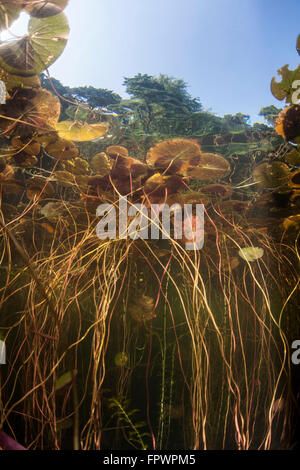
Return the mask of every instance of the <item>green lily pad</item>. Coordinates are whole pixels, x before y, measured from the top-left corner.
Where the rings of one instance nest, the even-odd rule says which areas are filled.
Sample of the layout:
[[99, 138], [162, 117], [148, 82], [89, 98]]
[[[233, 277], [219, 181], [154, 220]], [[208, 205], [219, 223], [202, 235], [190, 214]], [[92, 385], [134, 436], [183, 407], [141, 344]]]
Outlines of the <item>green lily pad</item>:
[[33, 17], [40, 18], [44, 18], [56, 15], [56, 14], [61, 13], [64, 8], [68, 5], [69, 0], [54, 0], [48, 1], [44, 0], [40, 0], [39, 4], [33, 4], [25, 6], [24, 9]]
[[291, 165], [300, 167], [300, 152], [296, 149], [292, 149], [291, 151], [287, 153], [285, 159], [286, 163], [290, 164]]
[[21, 1], [9, 2], [5, 1], [0, 1], [0, 31], [6, 30], [6, 29], [10, 27], [13, 22], [18, 18], [20, 13], [22, 9], [22, 3]]
[[5, 84], [7, 91], [9, 91], [15, 88], [39, 88], [41, 87], [41, 83], [39, 78], [38, 75], [33, 75], [29, 77], [22, 77], [18, 75], [12, 74], [11, 74], [5, 70], [0, 67], [0, 80], [2, 80]]
[[280, 82], [277, 82], [274, 76], [271, 82], [271, 91], [275, 98], [281, 101], [285, 99], [287, 103], [292, 103], [292, 97], [295, 91], [295, 88], [293, 88], [293, 84], [296, 80], [300, 80], [300, 65], [293, 71], [289, 70], [288, 65], [284, 65], [280, 70], [279, 68], [278, 73], [282, 78]]
[[72, 382], [72, 372], [75, 376], [77, 372], [77, 371], [73, 370], [75, 371], [69, 371], [65, 373], [57, 379], [55, 385], [55, 389], [56, 391], [62, 388]]
[[69, 33], [69, 26], [67, 18], [64, 13], [59, 13], [54, 16], [43, 18], [31, 18], [29, 22], [28, 31], [28, 35], [23, 36], [21, 39], [8, 42], [0, 45], [0, 65], [9, 72], [17, 75], [26, 76], [36, 75], [40, 73], [51, 65], [62, 53], [66, 45]]
[[253, 174], [254, 181], [264, 188], [274, 189], [286, 186], [288, 183], [290, 172], [289, 167], [284, 163], [277, 161], [270, 162], [264, 162], [260, 164], [254, 169]]
[[255, 247], [250, 246], [250, 247], [241, 248], [239, 251], [239, 256], [245, 260], [249, 262], [253, 262], [258, 259], [259, 259], [263, 256], [264, 252], [263, 248]]

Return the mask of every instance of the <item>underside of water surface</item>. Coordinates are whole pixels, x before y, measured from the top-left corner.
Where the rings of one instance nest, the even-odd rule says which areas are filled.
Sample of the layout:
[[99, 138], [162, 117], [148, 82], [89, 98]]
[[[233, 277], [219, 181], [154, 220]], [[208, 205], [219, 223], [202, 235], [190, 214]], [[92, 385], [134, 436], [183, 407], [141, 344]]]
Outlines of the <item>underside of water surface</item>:
[[[0, 449], [61, 450], [145, 450], [298, 449], [300, 380], [299, 268], [300, 198], [300, 104], [294, 102], [295, 84], [300, 83], [300, 69], [280, 68], [281, 81], [271, 80], [272, 94], [287, 105], [282, 112], [274, 106], [263, 108], [268, 124], [249, 125], [248, 116], [241, 113], [220, 117], [202, 109], [200, 101], [190, 96], [184, 82], [161, 74], [158, 78], [143, 74], [124, 79], [130, 99], [124, 100], [111, 90], [67, 87], [44, 73], [63, 52], [68, 38], [67, 0], [0, 2], [0, 32], [8, 30], [21, 13], [29, 15], [28, 35], [0, 42]], [[140, 235], [143, 230], [157, 230], [158, 237]], [[162, 220], [166, 207], [172, 207], [167, 223]], [[126, 202], [126, 224], [122, 223], [122, 203]], [[155, 207], [157, 218], [153, 222], [148, 214]], [[296, 48], [300, 54], [300, 36]]]

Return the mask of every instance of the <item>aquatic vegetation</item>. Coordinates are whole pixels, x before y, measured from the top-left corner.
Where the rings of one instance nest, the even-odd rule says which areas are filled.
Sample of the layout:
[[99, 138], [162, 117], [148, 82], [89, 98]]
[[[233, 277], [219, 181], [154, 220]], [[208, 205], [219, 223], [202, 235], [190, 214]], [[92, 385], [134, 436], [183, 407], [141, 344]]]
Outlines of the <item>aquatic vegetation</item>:
[[146, 423], [142, 421], [143, 422], [133, 422], [133, 416], [139, 411], [136, 409], [129, 409], [130, 402], [122, 397], [118, 398], [114, 397], [109, 400], [109, 407], [115, 410], [115, 415], [119, 417], [120, 421], [129, 426], [130, 428], [128, 434], [128, 440], [135, 448], [145, 450], [147, 449], [147, 445], [145, 444], [143, 439], [149, 436], [148, 432], [143, 432], [142, 428], [145, 428]]
[[276, 161], [271, 162], [266, 162], [262, 163], [255, 168], [253, 172], [253, 179], [263, 187], [275, 189], [281, 187], [283, 187], [288, 184], [290, 174], [290, 170], [288, 166], [284, 163]]
[[300, 170], [296, 170], [290, 174], [289, 186], [291, 186], [293, 188], [300, 188]]
[[144, 294], [142, 294], [135, 299], [129, 302], [128, 307], [128, 313], [135, 321], [140, 322], [148, 321], [156, 317], [154, 310], [154, 299]]
[[[61, 10], [53, 16], [39, 17], [35, 15], [36, 10], [33, 9], [29, 11], [30, 17], [28, 25], [28, 34], [19, 39], [0, 44], [0, 66], [8, 72], [15, 75], [32, 76], [39, 74], [52, 64], [62, 53], [66, 45], [69, 33], [69, 24], [66, 16]], [[16, 6], [19, 14], [22, 8]], [[5, 2], [1, 2], [3, 9]]]
[[190, 169], [188, 169], [187, 174], [188, 176], [196, 178], [203, 180], [209, 180], [216, 179], [224, 177], [228, 173], [230, 169], [230, 165], [228, 161], [223, 157], [221, 155], [209, 153], [202, 153], [199, 164]]
[[[2, 80], [7, 81], [8, 99], [1, 107], [0, 216], [1, 269], [0, 288], [0, 329], [5, 332], [9, 366], [1, 374], [0, 441], [6, 431], [29, 448], [60, 449], [68, 447], [87, 449], [135, 448], [172, 449], [227, 449], [288, 448], [293, 437], [292, 412], [293, 396], [289, 363], [289, 335], [300, 327], [294, 315], [298, 285], [299, 186], [296, 149], [287, 144], [272, 149], [272, 156], [259, 155], [238, 162], [232, 146], [221, 154], [215, 152], [224, 146], [243, 143], [242, 158], [253, 133], [249, 131], [219, 135], [205, 142], [180, 136], [147, 143], [143, 140], [138, 157], [120, 141], [97, 143], [92, 154], [86, 154], [81, 142], [104, 138], [109, 127], [106, 121], [94, 122], [86, 112], [70, 114], [61, 120], [61, 103], [53, 93], [43, 89], [36, 75], [23, 77], [46, 67], [52, 61], [42, 54], [38, 60], [38, 45], [29, 38], [0, 47]], [[201, 204], [205, 206], [204, 247], [200, 250], [186, 250], [184, 241], [193, 241], [198, 215], [191, 213], [189, 231], [181, 240], [171, 236], [160, 240], [99, 239], [96, 234], [98, 205], [106, 202], [117, 209], [120, 195], [126, 196], [129, 206], [159, 204]], [[68, 28], [63, 10], [67, 1], [54, 1], [25, 5], [34, 31], [45, 24], [45, 55], [53, 47], [53, 57], [57, 57], [65, 44]], [[11, 22], [22, 9], [18, 1], [12, 7], [0, 1], [0, 26], [5, 15]], [[11, 59], [24, 45], [33, 47], [33, 56], [25, 68], [23, 60]], [[49, 37], [50, 23], [55, 25], [52, 34], [61, 46], [55, 47]], [[171, 218], [172, 231], [177, 222]], [[140, 80], [130, 85], [138, 88]]]
[[129, 359], [128, 354], [127, 354], [124, 352], [120, 352], [115, 355], [114, 362], [116, 366], [123, 367], [127, 365]]
[[96, 139], [102, 136], [107, 132], [109, 127], [107, 123], [96, 124], [92, 124], [84, 123], [77, 121], [74, 122], [70, 121], [62, 121], [57, 123], [55, 127], [58, 133], [59, 137], [67, 140], [83, 142], [84, 141], [88, 141]]
[[296, 143], [300, 143], [299, 135], [300, 133], [300, 105], [292, 105], [285, 108], [279, 115], [277, 119], [275, 128], [278, 134], [285, 138], [287, 140]]
[[246, 248], [241, 248], [239, 251], [239, 256], [245, 260], [251, 262], [252, 262], [262, 257], [264, 253], [263, 249], [258, 247], [244, 247]]
[[189, 168], [194, 168], [199, 162], [201, 153], [200, 146], [195, 142], [184, 139], [173, 139], [168, 141], [162, 142], [151, 148], [147, 155], [147, 163], [155, 168], [159, 168], [164, 170], [169, 174], [179, 174], [183, 176], [187, 176], [187, 172]]

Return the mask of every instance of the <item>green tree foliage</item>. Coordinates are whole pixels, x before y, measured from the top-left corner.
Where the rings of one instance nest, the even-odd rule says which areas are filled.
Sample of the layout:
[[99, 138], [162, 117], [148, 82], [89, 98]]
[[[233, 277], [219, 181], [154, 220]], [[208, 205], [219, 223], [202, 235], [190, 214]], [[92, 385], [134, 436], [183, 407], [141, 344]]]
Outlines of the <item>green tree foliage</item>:
[[259, 113], [260, 116], [263, 116], [265, 120], [269, 125], [273, 126], [279, 113], [282, 110], [273, 105], [269, 105], [271, 106], [262, 107]]
[[125, 78], [124, 84], [126, 87], [126, 91], [130, 96], [130, 100], [123, 100], [120, 104], [119, 112], [125, 117], [127, 116], [130, 126], [141, 132], [150, 133], [158, 132], [167, 135], [185, 135], [189, 134], [192, 123], [197, 114], [201, 112], [202, 106], [198, 98], [192, 98], [187, 90], [187, 86], [183, 80], [170, 77], [162, 74], [156, 77], [145, 74], [138, 74], [131, 78]]
[[[62, 107], [62, 119], [67, 119], [73, 112], [69, 108], [72, 103], [76, 103], [87, 106], [92, 110], [96, 110], [105, 107], [110, 107], [110, 105], [115, 105], [121, 102], [121, 97], [116, 93], [110, 90], [90, 86], [80, 87], [74, 87], [74, 88], [62, 85], [60, 81], [51, 77], [50, 79], [44, 74], [40, 75], [42, 86], [52, 92], [56, 91], [59, 96]], [[75, 106], [74, 112], [76, 109], [76, 105], [72, 104]]]
[[[149, 148], [159, 141], [165, 139], [179, 137], [188, 137], [197, 139], [205, 150], [213, 152], [217, 144], [221, 153], [227, 156], [234, 154], [247, 153], [251, 150], [261, 149], [269, 145], [272, 129], [265, 124], [258, 123], [251, 127], [249, 121], [249, 115], [239, 112], [234, 115], [228, 113], [222, 118], [203, 108], [198, 98], [194, 98], [187, 92], [187, 86], [183, 80], [170, 77], [162, 74], [157, 77], [145, 74], [138, 74], [133, 77], [126, 77], [124, 83], [129, 99], [123, 99], [113, 91], [91, 87], [67, 87], [54, 78], [48, 79], [45, 74], [41, 76], [43, 86], [53, 92], [53, 87], [61, 97], [62, 111], [61, 120], [79, 120], [93, 122], [109, 120], [110, 124], [110, 133], [96, 144], [92, 142], [81, 144], [82, 151], [87, 155], [102, 151], [109, 145], [116, 144], [125, 146], [134, 157], [143, 159]], [[274, 106], [262, 108], [261, 113], [270, 120], [280, 111]]]
[[234, 115], [228, 114], [224, 115], [223, 120], [224, 131], [225, 130], [230, 131], [233, 131], [231, 132], [243, 130], [249, 128], [250, 126], [249, 122], [250, 116], [239, 112]]

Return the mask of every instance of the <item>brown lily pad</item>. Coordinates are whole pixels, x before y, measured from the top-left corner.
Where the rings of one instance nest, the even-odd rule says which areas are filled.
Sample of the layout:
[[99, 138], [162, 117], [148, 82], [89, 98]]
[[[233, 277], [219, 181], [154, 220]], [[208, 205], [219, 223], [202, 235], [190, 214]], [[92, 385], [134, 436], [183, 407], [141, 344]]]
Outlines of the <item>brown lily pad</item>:
[[189, 170], [197, 166], [200, 162], [201, 150], [199, 145], [194, 141], [186, 139], [173, 139], [165, 141], [159, 143], [150, 149], [147, 155], [147, 163], [156, 169], [161, 169], [166, 171], [170, 174], [178, 174], [183, 176], [187, 176]]
[[230, 170], [230, 165], [228, 161], [222, 156], [217, 154], [211, 153], [202, 153], [199, 164], [194, 168], [189, 169], [187, 173], [188, 176], [199, 179], [204, 180], [218, 179], [225, 176]]

